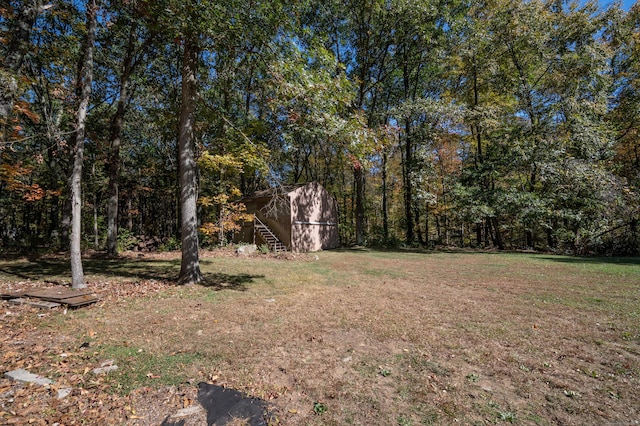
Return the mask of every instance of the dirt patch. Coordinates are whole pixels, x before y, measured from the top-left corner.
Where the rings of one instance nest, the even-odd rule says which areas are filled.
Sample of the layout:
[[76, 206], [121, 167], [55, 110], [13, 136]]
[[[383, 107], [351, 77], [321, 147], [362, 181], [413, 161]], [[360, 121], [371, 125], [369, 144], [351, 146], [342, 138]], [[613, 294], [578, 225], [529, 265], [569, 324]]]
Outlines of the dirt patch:
[[[69, 399], [56, 400], [52, 389], [26, 387], [0, 380], [0, 421], [41, 419], [68, 424], [90, 418], [102, 424], [157, 425], [179, 410], [195, 404], [198, 383], [204, 381], [233, 388], [269, 403], [269, 424], [484, 424], [634, 424], [640, 417], [640, 330], [637, 324], [640, 302], [640, 265], [632, 262], [586, 262], [579, 259], [487, 253], [410, 253], [345, 251], [320, 253], [287, 259], [267, 257], [239, 258], [232, 253], [203, 255], [203, 273], [243, 284], [176, 287], [169, 280], [141, 279], [127, 282], [125, 273], [107, 280], [102, 273], [88, 282], [102, 298], [98, 305], [73, 311], [46, 311], [1, 305], [0, 346], [3, 369], [25, 368], [75, 388]], [[168, 274], [180, 267], [175, 253], [173, 257], [135, 259], [135, 266], [147, 277], [159, 266]], [[96, 378], [89, 370], [106, 359], [113, 359], [121, 368], [115, 373]], [[0, 291], [47, 285], [43, 282], [3, 280]], [[202, 412], [185, 418], [186, 424], [203, 424]], [[126, 270], [129, 257], [109, 266], [116, 272]], [[26, 268], [13, 265], [8, 259], [2, 269], [24, 273]]]

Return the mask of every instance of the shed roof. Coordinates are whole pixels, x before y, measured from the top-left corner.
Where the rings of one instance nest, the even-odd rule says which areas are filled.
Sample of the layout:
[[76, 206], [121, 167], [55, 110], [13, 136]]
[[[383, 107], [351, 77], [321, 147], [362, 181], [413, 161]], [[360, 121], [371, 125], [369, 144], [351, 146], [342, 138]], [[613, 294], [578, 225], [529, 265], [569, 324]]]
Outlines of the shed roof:
[[271, 198], [277, 195], [281, 196], [290, 193], [298, 189], [311, 183], [298, 183], [296, 184], [286, 185], [282, 185], [263, 190], [257, 191], [253, 193], [242, 198], [242, 200], [254, 199], [267, 198]]

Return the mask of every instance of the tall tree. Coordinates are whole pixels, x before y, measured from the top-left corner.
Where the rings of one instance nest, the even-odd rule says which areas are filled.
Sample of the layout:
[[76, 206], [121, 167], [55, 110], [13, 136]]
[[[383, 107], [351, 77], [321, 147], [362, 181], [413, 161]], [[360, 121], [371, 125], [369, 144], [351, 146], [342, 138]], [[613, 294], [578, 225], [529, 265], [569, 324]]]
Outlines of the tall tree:
[[86, 287], [81, 256], [82, 220], [82, 196], [81, 189], [84, 154], [84, 144], [87, 113], [92, 89], [93, 71], [93, 57], [97, 25], [97, 16], [98, 8], [96, 0], [93, 0], [86, 5], [86, 37], [84, 42], [83, 55], [80, 63], [77, 84], [77, 92], [79, 99], [74, 137], [74, 162], [70, 181], [72, 213], [70, 251], [72, 280], [72, 288], [79, 289]]
[[144, 33], [145, 29], [141, 23], [142, 17], [139, 8], [142, 7], [135, 2], [124, 4], [116, 0], [112, 6], [117, 9], [115, 19], [116, 21], [111, 30], [109, 36], [112, 39], [120, 36], [116, 32], [122, 33], [122, 44], [121, 49], [114, 49], [121, 54], [118, 81], [119, 88], [116, 108], [110, 123], [110, 151], [108, 163], [108, 180], [107, 237], [107, 253], [112, 256], [117, 254], [118, 247], [117, 243], [118, 227], [119, 197], [120, 151], [124, 129], [127, 106], [131, 96], [131, 80], [137, 67], [141, 62], [143, 56], [154, 38], [153, 31]]
[[179, 283], [184, 284], [200, 283], [203, 279], [199, 263], [198, 223], [197, 214], [197, 191], [194, 130], [195, 122], [196, 89], [199, 49], [197, 35], [189, 34], [183, 39], [182, 80], [182, 87], [178, 142], [178, 161], [179, 169], [182, 255]]

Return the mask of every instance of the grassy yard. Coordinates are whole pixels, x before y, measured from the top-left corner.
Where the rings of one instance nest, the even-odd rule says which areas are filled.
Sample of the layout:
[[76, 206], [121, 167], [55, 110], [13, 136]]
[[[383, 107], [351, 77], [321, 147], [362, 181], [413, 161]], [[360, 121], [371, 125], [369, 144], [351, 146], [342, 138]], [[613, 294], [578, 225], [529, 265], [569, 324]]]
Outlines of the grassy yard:
[[[579, 258], [532, 254], [417, 252], [357, 250], [336, 250], [307, 255], [237, 257], [213, 252], [203, 253], [201, 266], [208, 282], [204, 286], [176, 287], [171, 284], [179, 269], [179, 253], [107, 260], [90, 258], [84, 262], [88, 283], [103, 299], [97, 305], [80, 309], [43, 311], [0, 302], [0, 372], [23, 367], [75, 388], [69, 399], [57, 400], [52, 393], [29, 387], [22, 389], [4, 379], [0, 381], [0, 423], [33, 418], [70, 423], [91, 417], [114, 424], [157, 425], [168, 415], [191, 402], [198, 381], [212, 381], [269, 401], [271, 425], [389, 425], [508, 424], [535, 425], [636, 424], [640, 419], [640, 258]], [[20, 258], [0, 260], [0, 292], [33, 286], [46, 287], [69, 284], [67, 260], [53, 257], [28, 261]], [[90, 370], [110, 358], [121, 368], [105, 376], [93, 376]]]

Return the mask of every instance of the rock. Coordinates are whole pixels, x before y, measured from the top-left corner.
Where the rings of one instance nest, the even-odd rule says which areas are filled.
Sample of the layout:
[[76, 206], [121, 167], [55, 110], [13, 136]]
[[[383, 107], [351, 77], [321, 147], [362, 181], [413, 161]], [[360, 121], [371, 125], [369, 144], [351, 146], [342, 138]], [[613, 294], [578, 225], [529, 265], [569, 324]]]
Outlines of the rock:
[[205, 412], [204, 408], [199, 404], [194, 404], [190, 406], [179, 410], [170, 417], [175, 418], [187, 417], [193, 415], [199, 414]]
[[59, 399], [63, 399], [70, 395], [72, 393], [73, 389], [74, 388], [62, 388], [57, 390], [57, 398]]
[[92, 370], [95, 375], [105, 374], [118, 369], [118, 366], [114, 364], [116, 362], [113, 360], [108, 360], [101, 363], [101, 366]]
[[250, 255], [256, 253], [257, 249], [257, 247], [254, 243], [250, 245], [245, 245], [241, 246], [236, 250], [237, 254], [242, 255]]
[[30, 373], [29, 371], [22, 369], [18, 369], [5, 373], [5, 377], [15, 381], [33, 383], [44, 386], [49, 385], [53, 383], [53, 381], [42, 376]]
[[108, 366], [96, 368], [92, 370], [93, 374], [98, 375], [105, 374], [118, 369], [118, 366], [116, 365], [110, 365], [112, 366]]

